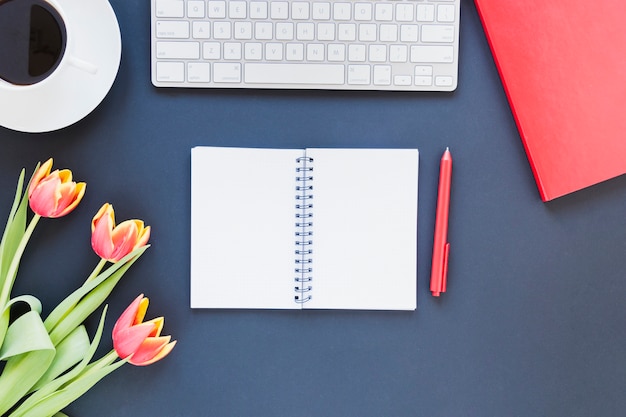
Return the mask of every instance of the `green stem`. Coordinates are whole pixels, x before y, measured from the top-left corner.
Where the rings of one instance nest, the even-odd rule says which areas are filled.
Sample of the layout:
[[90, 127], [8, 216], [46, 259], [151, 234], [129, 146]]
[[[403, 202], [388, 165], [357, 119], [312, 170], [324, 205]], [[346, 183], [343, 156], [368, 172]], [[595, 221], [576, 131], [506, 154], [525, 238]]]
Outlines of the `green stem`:
[[100, 273], [107, 262], [107, 260], [101, 258], [99, 262], [96, 266], [92, 272], [88, 277], [85, 282], [89, 282], [90, 281], [100, 274]]

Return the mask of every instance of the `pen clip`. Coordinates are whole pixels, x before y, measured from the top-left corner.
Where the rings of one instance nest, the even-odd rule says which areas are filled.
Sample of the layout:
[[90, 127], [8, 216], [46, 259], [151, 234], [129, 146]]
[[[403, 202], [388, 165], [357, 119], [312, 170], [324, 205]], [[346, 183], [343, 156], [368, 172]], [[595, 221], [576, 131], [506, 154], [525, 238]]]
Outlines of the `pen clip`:
[[440, 288], [441, 292], [446, 292], [447, 282], [448, 262], [450, 246], [450, 243], [446, 243], [445, 247], [444, 248], [444, 253], [442, 269], [441, 286]]

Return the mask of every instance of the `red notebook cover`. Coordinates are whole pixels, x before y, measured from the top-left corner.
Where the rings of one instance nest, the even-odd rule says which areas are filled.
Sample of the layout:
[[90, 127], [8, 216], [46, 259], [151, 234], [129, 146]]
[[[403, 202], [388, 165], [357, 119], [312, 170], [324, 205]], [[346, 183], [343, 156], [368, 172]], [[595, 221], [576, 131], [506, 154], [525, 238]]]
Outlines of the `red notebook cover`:
[[626, 173], [626, 1], [604, 0], [475, 0], [480, 17], [543, 201], [547, 201]]

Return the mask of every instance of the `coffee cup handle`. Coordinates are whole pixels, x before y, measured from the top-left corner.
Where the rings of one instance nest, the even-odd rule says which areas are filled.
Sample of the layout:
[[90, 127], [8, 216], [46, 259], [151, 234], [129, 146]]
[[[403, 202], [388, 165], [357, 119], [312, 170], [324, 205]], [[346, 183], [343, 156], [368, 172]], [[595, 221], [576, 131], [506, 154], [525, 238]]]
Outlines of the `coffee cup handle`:
[[95, 65], [79, 58], [73, 56], [69, 56], [67, 60], [68, 64], [78, 69], [91, 74], [94, 75], [98, 72], [98, 67]]

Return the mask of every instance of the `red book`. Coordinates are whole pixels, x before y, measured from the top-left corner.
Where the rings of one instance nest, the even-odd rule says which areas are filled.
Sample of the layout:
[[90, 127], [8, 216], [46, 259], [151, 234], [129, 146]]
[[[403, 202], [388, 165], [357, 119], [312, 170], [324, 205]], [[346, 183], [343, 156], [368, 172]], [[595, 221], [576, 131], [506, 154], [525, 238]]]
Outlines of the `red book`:
[[543, 201], [547, 201], [626, 173], [626, 23], [626, 1], [604, 0], [475, 0], [476, 5], [533, 172]]

